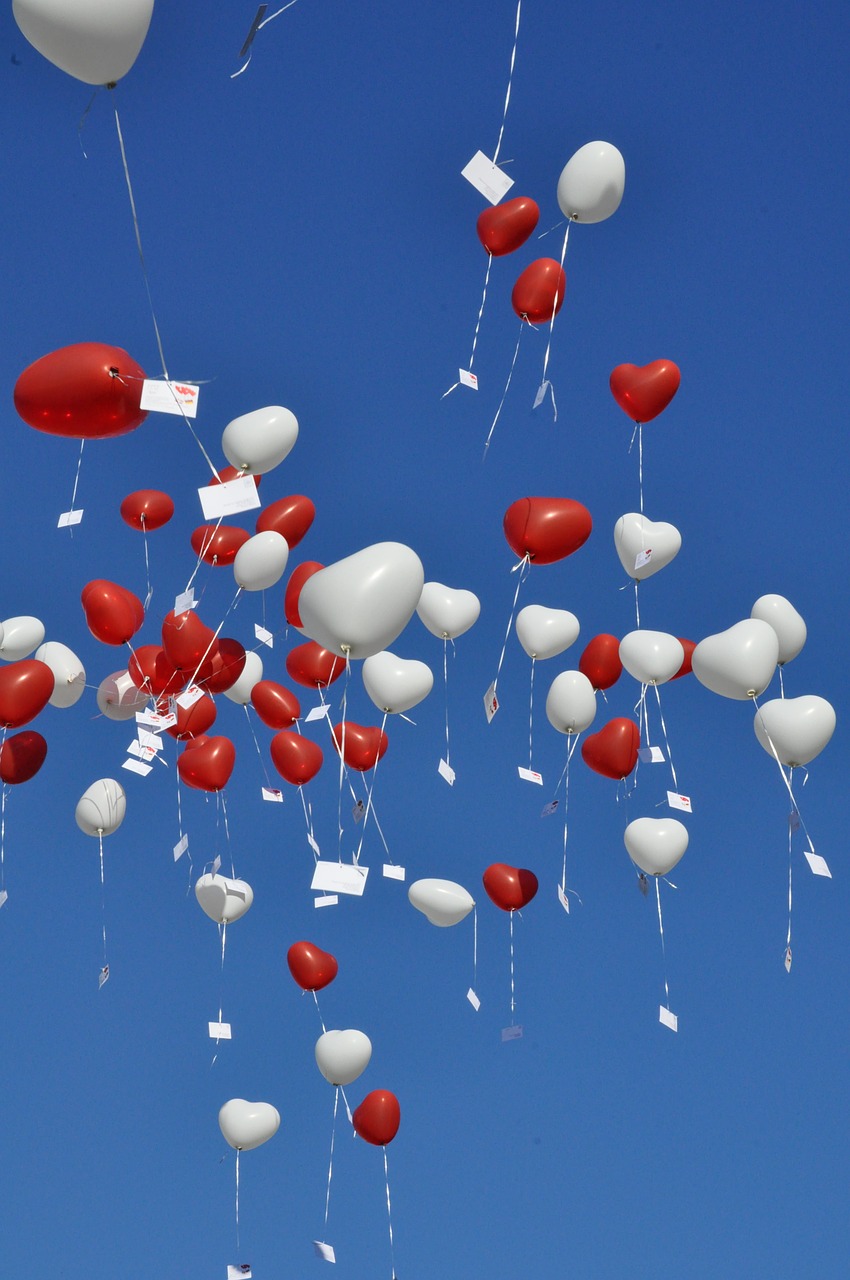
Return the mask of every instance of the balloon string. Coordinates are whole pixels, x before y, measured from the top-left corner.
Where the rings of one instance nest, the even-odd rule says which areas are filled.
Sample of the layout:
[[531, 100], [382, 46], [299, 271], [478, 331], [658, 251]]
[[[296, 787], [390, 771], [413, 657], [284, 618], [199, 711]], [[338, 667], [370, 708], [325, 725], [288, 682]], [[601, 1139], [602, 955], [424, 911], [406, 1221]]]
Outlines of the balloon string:
[[313, 988], [312, 993], [317, 1012], [318, 1013], [323, 1033], [327, 1032], [325, 1026], [321, 1013], [316, 990]]
[[493, 690], [495, 694], [503, 663], [517, 605], [519, 593], [530, 565], [530, 558], [528, 554], [513, 568], [520, 570], [512, 606], [503, 644], [498, 663], [496, 677], [493, 683]]
[[667, 975], [666, 951], [662, 916], [662, 912], [660, 894], [660, 880], [658, 876], [655, 877], [658, 918], [662, 953], [662, 962], [665, 997], [666, 1009], [670, 1010], [669, 989]]
[[565, 894], [567, 891], [567, 857], [568, 825], [567, 820], [569, 800], [570, 764], [573, 755], [578, 745], [580, 734], [574, 736], [568, 735], [568, 743], [567, 758], [563, 774], [565, 794], [563, 834], [563, 859], [561, 888]]
[[674, 791], [678, 793], [679, 790], [675, 768], [670, 747], [663, 713], [661, 705], [660, 693], [657, 683], [653, 683], [654, 688], [659, 711], [666, 752], [669, 760], [671, 771]]
[[634, 580], [635, 601], [636, 619], [636, 627], [640, 629], [639, 593], [639, 582], [636, 577]]
[[642, 430], [642, 424], [638, 421], [637, 425], [639, 453], [639, 487], [640, 515], [644, 516], [643, 466], [643, 453]]
[[394, 1257], [394, 1244], [391, 1211], [391, 1205], [390, 1190], [388, 1174], [387, 1150], [386, 1145], [383, 1145], [383, 1152], [385, 1179], [389, 1237], [391, 1262], [391, 1274], [392, 1280], [396, 1280]]
[[219, 636], [223, 626], [227, 618], [236, 606], [242, 593], [243, 588], [239, 586], [233, 599], [227, 609], [198, 663], [188, 683], [188, 689], [193, 686], [204, 662], [210, 653]]
[[328, 1222], [334, 1152], [336, 1126], [338, 1109], [339, 1093], [339, 1086], [335, 1086], [332, 1128], [330, 1147], [329, 1165], [323, 1230], [326, 1232]]
[[[74, 511], [81, 471], [81, 467], [84, 449], [86, 441], [83, 438], [81, 441], [73, 487], [70, 508], [70, 512]], [[73, 537], [73, 525], [69, 525], [72, 535]]]
[[308, 812], [308, 804], [306, 800], [302, 783], [298, 790], [301, 798], [309, 844], [313, 853], [314, 861], [318, 862], [319, 858], [319, 854], [315, 846], [316, 845], [313, 827], [311, 805]]
[[498, 407], [487, 437], [484, 448], [483, 460], [485, 460], [494, 431], [506, 399], [511, 382], [519, 351], [525, 321], [521, 319], [518, 338], [505, 387]]
[[105, 914], [105, 885], [102, 830], [98, 834], [99, 846], [100, 878], [102, 898], [102, 929], [103, 951], [104, 969], [108, 968], [107, 953], [106, 921]]
[[288, 0], [288, 2], [275, 12], [267, 17], [258, 24], [257, 30], [261, 29], [270, 22], [282, 14], [286, 10], [297, 2], [297, 0]]
[[477, 987], [477, 971], [478, 949], [478, 931], [477, 904], [473, 908], [473, 977], [472, 988], [474, 992]]
[[272, 789], [271, 782], [265, 762], [248, 709], [248, 704], [244, 704], [244, 709], [246, 718], [258, 755], [268, 789]]
[[792, 823], [789, 816], [788, 833], [788, 922], [786, 942], [785, 961], [786, 972], [790, 972], [792, 957], [791, 945], [792, 929], [792, 842], [793, 832]]
[[786, 698], [785, 697], [784, 684], [783, 671], [783, 667], [781, 663], [778, 668], [779, 679], [780, 687], [780, 694], [782, 699]]
[[[355, 864], [359, 863], [359, 859], [361, 854], [365, 835], [366, 824], [369, 818], [370, 812], [374, 812], [372, 802], [377, 770], [380, 758], [376, 753], [376, 759], [373, 768], [367, 795], [367, 802], [362, 824], [360, 838], [357, 851], [354, 857]], [[380, 733], [384, 733], [388, 713], [384, 712]]]
[[[5, 819], [7, 796], [7, 788], [4, 784], [0, 792], [0, 892], [5, 892], [5, 857], [4, 853], [5, 845]], [[6, 733], [5, 727], [2, 736], [2, 743], [5, 743]]]
[[508, 81], [501, 125], [493, 158], [493, 166], [497, 165], [505, 128], [506, 120], [511, 94], [512, 82], [514, 71], [517, 51], [521, 12], [521, 4], [522, 0], [518, 0], [516, 13], [514, 42], [511, 55]]
[[342, 805], [343, 785], [345, 778], [345, 748], [346, 726], [347, 700], [348, 686], [350, 674], [350, 663], [346, 657], [346, 673], [342, 701], [342, 716], [340, 738], [336, 743], [339, 756], [338, 819], [338, 861], [342, 863], [342, 838], [343, 834], [342, 815]]
[[468, 372], [472, 371], [477, 343], [486, 300], [488, 286], [493, 259], [492, 253], [488, 253], [488, 260], [482, 296], [474, 333], [470, 358], [468, 368]]
[[[556, 290], [553, 301], [552, 312], [549, 324], [549, 331], [544, 359], [541, 383], [538, 393], [536, 404], [541, 402], [547, 388], [547, 373], [551, 349], [554, 324], [560, 298], [559, 290]], [[559, 267], [563, 269], [571, 222], [568, 219], [562, 246]], [[557, 410], [555, 406], [553, 392], [553, 407], [555, 420], [557, 420]]]
[[[349, 1123], [353, 1125], [352, 1115], [345, 1091], [344, 1086], [339, 1086], [346, 1110], [347, 1116]], [[356, 1137], [356, 1132], [351, 1135]]]
[[510, 997], [511, 1025], [514, 1025], [515, 1001], [515, 966], [514, 943], [514, 909], [510, 909], [510, 924], [509, 928], [510, 946]]
[[216, 793], [216, 801], [220, 803], [225, 835], [225, 842], [227, 851], [230, 857], [231, 875], [234, 879], [236, 875], [234, 866], [226, 804], [226, 799], [223, 791]]
[[529, 758], [528, 769], [532, 770], [533, 746], [533, 717], [534, 695], [534, 680], [536, 659], [532, 655], [530, 682], [529, 715]]
[[797, 816], [808, 843], [810, 852], [815, 853], [814, 846], [803, 819], [794, 795], [791, 783], [786, 775], [775, 746], [765, 724], [757, 699], [756, 695], [753, 695], [752, 701], [756, 707], [763, 730], [771, 751], [779, 769], [780, 775], [787, 790], [792, 804], [792, 810]]
[[204, 563], [204, 556], [212, 544], [215, 536], [224, 518], [220, 517], [208, 535], [202, 541], [195, 567], [184, 589], [184, 593], [188, 591], [195, 579], [202, 563]]
[[[447, 652], [448, 638], [444, 636], [443, 641], [444, 646], [443, 661], [444, 689], [445, 713], [446, 750], [445, 763], [450, 766], [449, 712], [448, 686], [447, 665]], [[454, 640], [452, 642], [454, 651]]]
[[151, 583], [148, 542], [147, 537], [146, 523], [143, 515], [141, 518], [145, 561], [146, 579], [146, 595], [144, 607], [146, 613], [150, 604], [153, 592]]
[[235, 1188], [235, 1207], [237, 1252], [240, 1248], [239, 1219], [239, 1172], [240, 1150], [238, 1147], [236, 1153]]

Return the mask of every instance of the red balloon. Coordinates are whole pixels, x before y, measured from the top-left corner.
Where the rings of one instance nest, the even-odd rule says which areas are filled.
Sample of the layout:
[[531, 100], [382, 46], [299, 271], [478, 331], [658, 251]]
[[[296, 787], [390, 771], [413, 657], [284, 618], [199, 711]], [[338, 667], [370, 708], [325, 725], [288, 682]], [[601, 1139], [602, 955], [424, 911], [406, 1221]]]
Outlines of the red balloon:
[[631, 773], [637, 764], [640, 741], [640, 730], [637, 723], [627, 718], [617, 718], [608, 722], [602, 729], [588, 737], [582, 744], [581, 750], [582, 758], [589, 767], [603, 776], [614, 779], [623, 779]]
[[683, 647], [685, 656], [682, 665], [676, 673], [671, 679], [677, 679], [692, 672], [692, 658], [693, 652], [696, 647], [696, 642], [679, 637], [679, 641]]
[[373, 768], [386, 752], [388, 745], [388, 737], [378, 726], [364, 727], [350, 721], [345, 721], [333, 727], [331, 733], [338, 755], [342, 751], [345, 764], [356, 771], [363, 772]]
[[612, 371], [609, 381], [611, 391], [619, 406], [635, 422], [645, 423], [653, 419], [663, 411], [674, 397], [680, 385], [680, 371], [676, 364], [669, 360], [657, 360], [641, 367], [630, 364], [619, 365]]
[[135, 686], [149, 695], [157, 698], [175, 695], [183, 688], [188, 678], [186, 674], [176, 668], [162, 648], [155, 645], [144, 645], [135, 650], [128, 664], [128, 673]]
[[54, 691], [55, 683], [54, 673], [45, 663], [35, 659], [24, 659], [0, 668], [0, 726], [9, 729], [19, 728], [34, 718], [47, 704]]
[[235, 763], [235, 747], [228, 737], [218, 736], [216, 737], [198, 737], [186, 747], [178, 758], [177, 767], [181, 779], [190, 787], [208, 792], [219, 792], [225, 787], [231, 776]]
[[300, 542], [311, 526], [315, 517], [315, 507], [311, 499], [303, 495], [292, 495], [276, 501], [263, 510], [257, 518], [256, 532], [274, 531], [282, 535], [286, 540], [290, 550]]
[[400, 1123], [400, 1107], [396, 1096], [388, 1090], [375, 1090], [368, 1094], [352, 1114], [352, 1123], [357, 1134], [372, 1145], [385, 1146], [396, 1136]]
[[297, 566], [289, 578], [285, 592], [284, 603], [284, 612], [288, 624], [298, 627], [302, 626], [298, 605], [299, 596], [305, 582], [314, 574], [324, 567], [320, 562], [307, 561]]
[[287, 962], [293, 979], [304, 991], [316, 991], [322, 989], [331, 983], [338, 974], [338, 962], [332, 954], [324, 951], [314, 944], [306, 941], [299, 941], [290, 946], [287, 953]]
[[25, 730], [7, 739], [0, 748], [0, 778], [4, 783], [12, 785], [19, 784], [27, 781], [39, 771], [46, 757], [47, 751], [47, 742], [37, 731]]
[[59, 349], [40, 358], [26, 368], [18, 378], [14, 391], [14, 402], [18, 413], [30, 426], [50, 434], [81, 439], [114, 437], [128, 433], [140, 425], [148, 414], [139, 407], [145, 373], [122, 348], [99, 343], [80, 343]]
[[150, 531], [162, 527], [171, 519], [174, 513], [174, 504], [169, 495], [161, 491], [147, 489], [135, 491], [125, 497], [120, 506], [120, 513], [123, 520], [131, 527], [141, 531]]
[[623, 666], [619, 656], [619, 641], [617, 637], [604, 633], [596, 636], [589, 641], [580, 658], [578, 668], [581, 673], [585, 675], [596, 690], [606, 690], [616, 683], [623, 671]]
[[528, 240], [538, 223], [540, 212], [537, 203], [529, 197], [515, 197], [509, 201], [486, 209], [479, 215], [476, 228], [479, 239], [487, 252], [494, 256], [502, 256], [512, 252]]
[[243, 671], [246, 660], [246, 651], [240, 642], [228, 637], [220, 637], [214, 644], [199, 673], [196, 682], [212, 694], [223, 693], [234, 685]]
[[506, 864], [496, 863], [487, 868], [483, 875], [483, 885], [488, 895], [497, 906], [508, 912], [520, 909], [533, 899], [538, 890], [538, 881], [533, 872]]
[[237, 527], [221, 525], [204, 525], [195, 529], [191, 536], [191, 544], [194, 551], [204, 562], [213, 566], [224, 566], [232, 564], [239, 549], [250, 537], [248, 531]]
[[342, 675], [345, 668], [345, 660], [320, 646], [314, 640], [295, 647], [286, 657], [286, 669], [291, 678], [305, 687], [327, 687]]
[[308, 782], [317, 774], [323, 763], [323, 754], [321, 748], [315, 742], [289, 730], [280, 730], [273, 738], [270, 745], [270, 752], [273, 763], [279, 774], [287, 781], [296, 786], [301, 786]]
[[[222, 484], [241, 477], [245, 475], [245, 472], [239, 470], [230, 464], [229, 466], [219, 469], [218, 476], [212, 478], [209, 482], [210, 485]], [[259, 488], [262, 477], [261, 475], [254, 475], [253, 478], [257, 489]]]
[[260, 719], [269, 727], [275, 729], [287, 729], [299, 719], [301, 712], [299, 701], [292, 692], [283, 686], [271, 680], [261, 680], [251, 689], [251, 702]]
[[543, 323], [551, 320], [554, 311], [557, 315], [563, 304], [566, 286], [566, 278], [564, 270], [555, 259], [543, 258], [531, 263], [519, 276], [512, 291], [512, 306], [517, 315], [530, 323]]
[[185, 708], [176, 703], [174, 707], [178, 722], [167, 729], [168, 734], [179, 741], [193, 740], [205, 734], [215, 721], [217, 713], [215, 701], [205, 693], [201, 698], [197, 699], [189, 708]]
[[509, 545], [521, 559], [528, 555], [534, 564], [550, 564], [570, 555], [584, 544], [592, 532], [592, 519], [588, 510], [580, 503], [571, 499], [531, 497], [517, 500], [506, 511], [503, 520], [504, 532]]
[[179, 614], [170, 611], [165, 617], [162, 624], [162, 647], [170, 660], [176, 668], [194, 674], [201, 660], [211, 654], [216, 634], [200, 620], [195, 610], [187, 610]]
[[144, 607], [136, 595], [120, 585], [104, 580], [92, 580], [82, 589], [81, 600], [89, 629], [96, 639], [106, 644], [120, 646], [129, 641], [144, 623]]

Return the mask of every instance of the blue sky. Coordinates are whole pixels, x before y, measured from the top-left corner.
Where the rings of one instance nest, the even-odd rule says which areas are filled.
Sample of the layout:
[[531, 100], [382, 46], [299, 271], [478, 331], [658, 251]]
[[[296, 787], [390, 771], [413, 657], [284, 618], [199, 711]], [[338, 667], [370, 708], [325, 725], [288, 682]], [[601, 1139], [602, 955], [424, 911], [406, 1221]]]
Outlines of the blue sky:
[[[133, 728], [98, 718], [93, 687], [72, 710], [46, 709], [34, 724], [50, 744], [42, 773], [8, 797], [0, 939], [4, 1038], [0, 1258], [30, 1276], [207, 1279], [244, 1260], [264, 1279], [321, 1269], [310, 1242], [324, 1235], [337, 1248], [336, 1278], [391, 1273], [381, 1152], [338, 1131], [328, 1232], [322, 1231], [333, 1094], [313, 1063], [320, 1019], [285, 967], [288, 945], [309, 938], [338, 957], [339, 977], [319, 998], [326, 1026], [366, 1031], [374, 1057], [348, 1098], [387, 1087], [401, 1100], [401, 1130], [388, 1152], [398, 1276], [585, 1277], [840, 1275], [846, 1265], [848, 896], [843, 862], [847, 605], [839, 530], [846, 503], [846, 13], [842, 7], [601, 5], [575, 12], [549, 0], [525, 2], [502, 157], [519, 193], [541, 204], [541, 231], [557, 222], [556, 181], [569, 155], [592, 138], [612, 141], [626, 157], [626, 196], [610, 221], [572, 229], [550, 367], [559, 410], [533, 409], [546, 335], [527, 332], [487, 461], [480, 458], [517, 341], [509, 290], [534, 256], [558, 256], [559, 232], [494, 262], [475, 364], [481, 387], [440, 398], [468, 356], [487, 260], [474, 231], [484, 201], [459, 175], [472, 153], [496, 146], [513, 36], [515, 4], [347, 5], [302, 0], [258, 34], [249, 70], [231, 80], [255, 6], [187, 3], [156, 8], [142, 55], [116, 91], [158, 323], [173, 377], [203, 382], [197, 430], [214, 458], [226, 422], [261, 405], [286, 404], [301, 422], [296, 449], [261, 485], [263, 501], [305, 492], [318, 508], [314, 527], [289, 559], [331, 562], [383, 539], [413, 546], [430, 578], [477, 593], [482, 618], [448, 656], [453, 789], [435, 771], [445, 742], [441, 644], [414, 619], [393, 650], [433, 666], [436, 690], [407, 723], [393, 723], [374, 798], [391, 853], [411, 880], [432, 875], [462, 882], [478, 901], [478, 1014], [464, 998], [472, 979], [473, 921], [437, 931], [408, 905], [404, 886], [381, 876], [382, 845], [366, 831], [367, 893], [317, 911], [300, 800], [263, 804], [264, 772], [242, 710], [221, 698], [216, 728], [237, 746], [225, 831], [214, 800], [182, 790], [194, 872], [171, 856], [178, 833], [174, 749], [147, 780], [121, 769]], [[175, 520], [149, 538], [154, 597], [139, 643], [158, 642], [160, 620], [190, 576], [205, 461], [179, 419], [154, 414], [131, 436], [85, 446], [78, 497], [85, 518], [73, 535], [54, 526], [70, 503], [79, 446], [29, 429], [11, 405], [16, 377], [36, 357], [76, 341], [114, 342], [156, 375], [158, 359], [107, 93], [92, 94], [26, 45], [8, 9], [2, 20], [6, 170], [5, 289], [2, 617], [32, 613], [84, 660], [92, 687], [122, 661], [88, 633], [78, 595], [90, 578], [109, 578], [145, 596], [143, 541], [117, 514], [128, 491], [156, 486], [174, 497]], [[785, 672], [787, 695], [820, 694], [837, 707], [838, 731], [797, 791], [806, 824], [835, 878], [814, 878], [794, 843], [794, 967], [786, 974], [788, 795], [752, 730], [752, 710], [683, 679], [661, 691], [680, 787], [693, 798], [689, 850], [662, 895], [674, 1034], [657, 1023], [664, 974], [654, 904], [640, 897], [621, 837], [629, 818], [662, 813], [667, 770], [645, 768], [628, 803], [575, 756], [569, 789], [569, 881], [581, 896], [567, 918], [558, 901], [562, 818], [539, 816], [564, 766], [564, 740], [545, 722], [544, 691], [594, 634], [634, 627], [634, 596], [613, 549], [613, 524], [639, 502], [629, 423], [607, 390], [612, 368], [665, 357], [681, 366], [681, 391], [643, 436], [646, 514], [682, 530], [682, 552], [640, 590], [642, 625], [698, 639], [733, 625], [767, 592], [787, 596], [808, 622], [808, 644]], [[481, 698], [495, 674], [516, 583], [500, 522], [511, 501], [532, 494], [579, 499], [593, 514], [592, 538], [568, 561], [531, 569], [520, 600], [573, 610], [582, 626], [574, 649], [536, 668], [534, 757], [544, 788], [517, 779], [528, 750], [529, 661], [511, 636], [499, 685], [502, 708], [488, 727]], [[103, 775], [127, 786], [128, 818], [104, 846], [110, 982], [98, 993], [102, 918], [97, 849], [73, 821], [78, 796]], [[241, 1247], [235, 1242], [232, 1155], [217, 1127], [218, 1108], [232, 1096], [273, 1102], [283, 1117], [277, 1137], [241, 1160]], [[190, 882], [217, 853], [255, 888], [253, 909], [229, 931], [222, 987], [217, 930], [196, 904]], [[495, 860], [535, 870], [541, 891], [515, 924], [518, 1042], [499, 1039], [510, 1019], [508, 918], [485, 898], [480, 875]], [[277, 633], [265, 675], [286, 682], [282, 587], [242, 599], [224, 629], [249, 644], [258, 620]], [[309, 789], [323, 852], [337, 856], [337, 772], [328, 764]], [[234, 594], [228, 569], [201, 573], [203, 620], [216, 627]], [[640, 688], [624, 675], [593, 725], [633, 711]], [[215, 1060], [206, 1029], [221, 1000], [234, 1034]], [[354, 669], [347, 701], [351, 720], [378, 722]], [[254, 721], [266, 768], [269, 731]]]

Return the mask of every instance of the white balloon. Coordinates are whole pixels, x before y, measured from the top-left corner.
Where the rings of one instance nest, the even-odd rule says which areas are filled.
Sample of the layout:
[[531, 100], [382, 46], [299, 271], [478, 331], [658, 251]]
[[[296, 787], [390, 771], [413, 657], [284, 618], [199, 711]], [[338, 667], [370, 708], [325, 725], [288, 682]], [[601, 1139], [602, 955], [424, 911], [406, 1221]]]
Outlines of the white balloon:
[[228, 924], [237, 920], [247, 912], [253, 903], [253, 890], [247, 882], [222, 876], [217, 874], [207, 873], [199, 878], [195, 886], [195, 892], [198, 903], [207, 916], [219, 924]]
[[250, 701], [252, 688], [263, 679], [263, 661], [259, 654], [253, 651], [247, 651], [245, 664], [239, 677], [233, 685], [224, 691], [225, 696], [238, 705], [247, 705]]
[[604, 141], [594, 141], [586, 144], [573, 154], [562, 171], [557, 185], [557, 199], [562, 212], [569, 220], [587, 223], [597, 223], [611, 216], [618, 208], [623, 196], [625, 181], [625, 167], [622, 155], [616, 147]]
[[379, 710], [395, 714], [403, 713], [418, 704], [430, 693], [433, 686], [433, 674], [426, 664], [418, 660], [400, 658], [387, 649], [365, 659], [362, 669], [362, 678], [367, 694]]
[[3, 621], [3, 638], [0, 644], [0, 659], [9, 662], [22, 660], [34, 652], [44, 641], [45, 629], [40, 620], [31, 616], [17, 616]]
[[135, 717], [136, 712], [144, 710], [148, 702], [148, 696], [136, 686], [126, 669], [113, 673], [102, 680], [96, 695], [98, 707], [102, 714], [114, 721], [125, 721]]
[[123, 787], [112, 778], [103, 778], [90, 785], [77, 803], [75, 817], [78, 825], [83, 832], [90, 836], [107, 836], [114, 833], [123, 822], [126, 810], [126, 797]]
[[276, 1108], [270, 1104], [262, 1102], [250, 1102], [240, 1098], [233, 1098], [223, 1105], [219, 1112], [218, 1120], [222, 1134], [230, 1146], [240, 1151], [255, 1149], [273, 1137], [280, 1125], [280, 1115]]
[[286, 458], [296, 442], [299, 429], [296, 417], [289, 409], [281, 406], [270, 406], [256, 410], [232, 420], [225, 428], [222, 437], [222, 449], [229, 463], [245, 475], [262, 475], [269, 472]]
[[780, 595], [770, 594], [761, 596], [755, 603], [751, 611], [751, 618], [759, 619], [768, 623], [776, 631], [779, 641], [779, 664], [783, 665], [798, 655], [805, 643], [807, 636], [807, 627], [803, 618], [789, 601]]
[[557, 676], [550, 687], [546, 701], [546, 714], [553, 727], [563, 734], [577, 734], [589, 727], [595, 717], [597, 708], [594, 690], [588, 678], [580, 671], [571, 670], [563, 672]]
[[54, 674], [54, 691], [49, 700], [51, 705], [61, 708], [69, 708], [79, 700], [85, 690], [86, 674], [85, 669], [79, 659], [70, 648], [59, 642], [52, 641], [42, 644], [36, 651], [35, 658], [45, 663]]
[[470, 629], [478, 619], [480, 612], [480, 601], [473, 592], [463, 589], [453, 589], [437, 582], [426, 582], [423, 587], [416, 609], [419, 618], [430, 632], [441, 639], [455, 639]]
[[[673, 560], [681, 548], [681, 535], [674, 525], [664, 522], [654, 522], [639, 513], [627, 513], [617, 521], [614, 531], [615, 548], [622, 565], [629, 577], [641, 581], [655, 574]], [[651, 553], [647, 562], [636, 568], [636, 561], [639, 555], [646, 552]]]
[[628, 852], [635, 865], [647, 875], [666, 876], [677, 864], [687, 849], [689, 838], [687, 828], [678, 820], [671, 818], [656, 819], [645, 817], [630, 822], [624, 831], [624, 841]]
[[758, 619], [748, 619], [735, 624], [727, 630], [705, 638], [694, 649], [692, 657], [692, 670], [699, 682], [712, 691], [731, 699], [746, 700], [763, 692], [773, 677], [779, 653], [779, 641], [775, 631], [768, 623]]
[[833, 735], [836, 723], [836, 713], [828, 701], [814, 694], [787, 699], [774, 699], [763, 704], [755, 713], [754, 728], [757, 739], [769, 755], [773, 756], [772, 743], [782, 764], [795, 767], [808, 764], [824, 749]]
[[524, 607], [516, 616], [515, 626], [517, 637], [528, 656], [542, 660], [558, 655], [572, 645], [579, 636], [580, 624], [575, 615], [569, 611], [533, 604]]
[[362, 1032], [355, 1029], [326, 1031], [317, 1041], [315, 1047], [315, 1056], [317, 1065], [321, 1073], [328, 1082], [337, 1086], [345, 1086], [354, 1082], [368, 1066], [372, 1052], [371, 1040]]
[[620, 641], [619, 656], [625, 669], [637, 680], [644, 684], [661, 684], [675, 676], [684, 661], [684, 647], [678, 639], [668, 633], [639, 629], [629, 633]]
[[234, 577], [238, 586], [247, 591], [257, 591], [264, 590], [276, 584], [284, 574], [288, 560], [289, 548], [286, 539], [277, 531], [267, 530], [256, 534], [243, 543], [237, 552], [233, 564]]
[[87, 84], [106, 85], [121, 79], [131, 68], [140, 51], [150, 25], [154, 0], [13, 0], [13, 15], [23, 35], [45, 57], [63, 71]]
[[433, 924], [439, 927], [450, 927], [462, 921], [475, 906], [474, 900], [465, 888], [459, 884], [445, 879], [428, 878], [419, 880], [410, 885], [408, 892], [409, 902]]
[[304, 633], [327, 650], [354, 659], [365, 658], [384, 650], [395, 640], [410, 620], [419, 601], [424, 583], [424, 569], [416, 553], [404, 544], [384, 542], [370, 546], [316, 572], [303, 584], [298, 603]]

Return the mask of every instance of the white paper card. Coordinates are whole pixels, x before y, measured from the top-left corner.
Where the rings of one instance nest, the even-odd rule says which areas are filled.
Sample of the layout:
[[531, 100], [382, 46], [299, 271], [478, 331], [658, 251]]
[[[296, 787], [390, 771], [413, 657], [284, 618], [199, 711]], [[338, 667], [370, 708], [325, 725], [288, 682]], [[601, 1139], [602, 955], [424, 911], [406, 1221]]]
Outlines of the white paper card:
[[543, 784], [543, 779], [540, 773], [531, 769], [518, 766], [518, 772], [520, 779], [535, 783], [542, 786]]
[[264, 801], [283, 803], [283, 795], [281, 790], [264, 787], [262, 789], [262, 797]]
[[175, 698], [175, 702], [184, 710], [188, 710], [198, 701], [204, 696], [204, 692], [198, 685], [192, 685]]
[[152, 770], [152, 766], [139, 760], [133, 758], [129, 758], [123, 762], [123, 768], [136, 773], [144, 777], [148, 776]]
[[200, 387], [196, 385], [172, 381], [144, 379], [140, 401], [140, 408], [147, 411], [170, 413], [191, 418], [196, 418]]
[[308, 833], [307, 836], [308, 843], [318, 859], [321, 855], [321, 853], [319, 845], [312, 833]]
[[558, 884], [557, 888], [558, 898], [563, 908], [568, 915], [570, 912], [569, 899], [562, 885]]
[[8, 899], [8, 893], [4, 890], [0, 890], [0, 909], [5, 904]]
[[665, 758], [663, 750], [658, 746], [648, 746], [639, 749], [638, 755], [641, 762], [650, 763], [664, 762]]
[[454, 770], [442, 757], [438, 765], [438, 772], [449, 785], [453, 785], [456, 778], [456, 774]]
[[641, 568], [650, 562], [652, 554], [652, 549], [646, 549], [641, 551], [636, 555], [634, 568], [637, 570]]
[[523, 1030], [522, 1026], [516, 1025], [502, 1029], [501, 1036], [502, 1043], [504, 1043], [522, 1038], [523, 1034]]
[[369, 868], [357, 865], [321, 860], [315, 865], [311, 888], [314, 890], [362, 896], [364, 891]]
[[135, 718], [137, 725], [147, 726], [158, 732], [167, 728], [176, 723], [176, 717], [170, 713], [165, 715], [152, 712], [148, 710], [135, 713]]
[[484, 696], [484, 700], [485, 713], [487, 717], [488, 725], [492, 720], [499, 708], [499, 703], [496, 694], [495, 681], [488, 689]]
[[197, 603], [194, 597], [194, 590], [189, 588], [175, 597], [174, 611], [175, 615], [190, 611], [196, 607]]
[[678, 1020], [677, 1016], [664, 1006], [659, 1006], [659, 1020], [661, 1024], [666, 1026], [673, 1031], [677, 1033], [678, 1027]]
[[263, 644], [269, 647], [273, 647], [273, 634], [264, 627], [259, 624], [254, 625], [255, 638]]
[[337, 905], [339, 900], [336, 894], [324, 895], [317, 897], [314, 901], [314, 907], [319, 908], [333, 905]]
[[108, 964], [102, 967], [99, 973], [98, 980], [98, 990], [100, 990], [109, 978], [109, 968]]
[[786, 972], [790, 973], [792, 962], [792, 955], [791, 948], [789, 945], [786, 949], [784, 961]]
[[237, 1264], [235, 1265], [228, 1265], [227, 1270], [227, 1280], [252, 1280], [252, 1270], [250, 1264]]
[[463, 176], [493, 205], [497, 205], [514, 183], [513, 179], [495, 165], [484, 153], [478, 150], [461, 172]]
[[261, 503], [254, 479], [250, 476], [241, 476], [224, 483], [206, 486], [198, 489], [199, 496], [204, 516], [207, 521], [215, 520], [244, 511], [260, 507]]
[[137, 734], [138, 742], [142, 748], [149, 749], [154, 752], [161, 751], [163, 744], [161, 738], [155, 733], [149, 732], [142, 728], [137, 728]]
[[129, 755], [145, 762], [152, 760], [155, 754], [153, 749], [149, 747], [143, 747], [138, 741], [134, 740], [129, 745], [127, 749]]
[[559, 804], [559, 800], [555, 799], [546, 804], [541, 811], [541, 817], [551, 816], [553, 814], [557, 811]]
[[352, 809], [352, 816], [355, 823], [356, 824], [363, 820], [365, 816], [366, 808], [364, 802], [361, 800], [357, 800]]
[[231, 1024], [223, 1022], [209, 1021], [209, 1037], [219, 1040], [224, 1039], [230, 1040], [232, 1038], [231, 1031]]
[[459, 381], [461, 384], [477, 391], [478, 389], [478, 379], [476, 375], [470, 371], [459, 369]]
[[211, 874], [215, 875], [220, 870], [221, 866], [221, 858], [218, 854], [213, 861], [211, 865]]
[[184, 834], [173, 849], [173, 857], [175, 862], [179, 860], [188, 849], [188, 834]]
[[306, 722], [316, 721], [325, 718], [329, 715], [329, 706], [323, 703], [311, 709], [307, 714], [305, 718]]
[[693, 812], [690, 797], [683, 795], [679, 795], [668, 790], [667, 797], [669, 807], [689, 813]]
[[62, 513], [59, 518], [57, 524], [59, 528], [72, 526], [80, 523], [83, 517], [83, 509]]
[[314, 1241], [314, 1247], [316, 1255], [320, 1258], [331, 1263], [336, 1263], [334, 1247], [324, 1242]]
[[471, 986], [468, 990], [466, 998], [476, 1012], [480, 1010], [480, 1000]]
[[397, 865], [385, 863], [383, 866], [383, 877], [396, 880], [405, 881], [405, 867]]
[[813, 874], [829, 878], [832, 878], [827, 862], [823, 857], [809, 850], [805, 850], [804, 853]]

